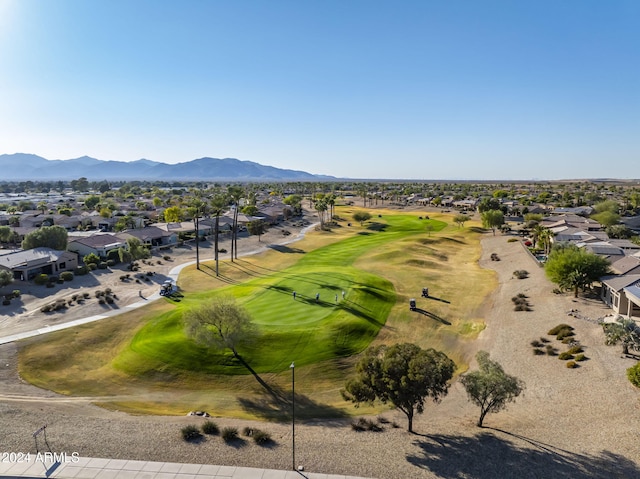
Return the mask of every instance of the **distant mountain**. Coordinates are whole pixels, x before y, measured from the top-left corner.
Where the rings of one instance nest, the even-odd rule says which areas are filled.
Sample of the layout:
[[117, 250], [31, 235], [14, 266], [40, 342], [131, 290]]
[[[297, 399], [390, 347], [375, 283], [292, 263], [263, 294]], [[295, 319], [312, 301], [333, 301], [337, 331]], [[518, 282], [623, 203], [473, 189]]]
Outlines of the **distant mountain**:
[[219, 159], [206, 157], [176, 164], [169, 164], [143, 159], [131, 162], [98, 160], [87, 156], [66, 160], [49, 160], [33, 154], [16, 153], [0, 155], [0, 181], [44, 181], [71, 180], [85, 177], [90, 181], [113, 180], [178, 180], [187, 181], [191, 180], [228, 181], [323, 181], [335, 179], [335, 176], [315, 175], [302, 171], [277, 168], [231, 158]]

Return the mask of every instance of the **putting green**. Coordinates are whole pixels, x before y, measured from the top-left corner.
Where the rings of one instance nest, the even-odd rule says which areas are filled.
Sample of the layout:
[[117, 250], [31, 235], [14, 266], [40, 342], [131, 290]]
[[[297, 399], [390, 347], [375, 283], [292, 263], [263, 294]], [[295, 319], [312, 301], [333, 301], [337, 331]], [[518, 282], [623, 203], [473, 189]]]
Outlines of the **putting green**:
[[[354, 268], [353, 263], [364, 254], [393, 242], [425, 231], [425, 221], [413, 216], [395, 215], [374, 219], [365, 230], [336, 243], [319, 248], [306, 254], [294, 265], [284, 270], [258, 275], [252, 280], [215, 291], [188, 295], [174, 310], [156, 318], [142, 328], [112, 362], [113, 367], [128, 375], [148, 375], [159, 369], [166, 372], [193, 371], [212, 374], [248, 374], [247, 364], [257, 373], [271, 372], [276, 373], [287, 369], [292, 361], [301, 366], [339, 357], [351, 356], [365, 349], [376, 336], [396, 302], [396, 295], [393, 284], [380, 276]], [[229, 351], [220, 351], [201, 347], [185, 336], [182, 317], [188, 309], [219, 294], [231, 294], [248, 311], [257, 330], [257, 335], [251, 342], [239, 345], [238, 350], [246, 365], [235, 359]], [[443, 222], [429, 220], [432, 231], [438, 231], [447, 225]]]

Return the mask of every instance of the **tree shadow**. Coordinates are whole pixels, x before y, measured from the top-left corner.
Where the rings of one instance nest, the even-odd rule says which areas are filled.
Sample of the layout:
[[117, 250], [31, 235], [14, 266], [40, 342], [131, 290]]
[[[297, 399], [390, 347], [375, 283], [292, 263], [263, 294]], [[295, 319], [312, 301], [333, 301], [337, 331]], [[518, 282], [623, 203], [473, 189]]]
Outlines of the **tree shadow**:
[[451, 325], [452, 324], [448, 321], [428, 311], [419, 308], [415, 308], [413, 311], [417, 312], [437, 321], [447, 325]]
[[[484, 479], [503, 478], [515, 478], [522, 479], [548, 477], [564, 479], [623, 478], [640, 477], [640, 469], [636, 463], [621, 455], [608, 451], [603, 451], [597, 455], [577, 454], [522, 436], [495, 429], [499, 433], [503, 433], [511, 438], [504, 438], [490, 432], [481, 432], [471, 437], [444, 435], [424, 435], [424, 439], [417, 440], [414, 444], [420, 448], [420, 453], [406, 455], [407, 461], [415, 466], [430, 471], [442, 479], [458, 479], [464, 477]], [[511, 439], [524, 442], [521, 446]]]
[[[289, 396], [281, 400], [275, 400], [272, 395], [266, 394], [258, 398], [252, 398], [242, 397], [238, 398], [238, 402], [243, 409], [253, 415], [260, 417], [265, 420], [280, 422], [292, 421], [292, 407], [291, 392], [275, 387], [279, 394], [286, 394]], [[303, 394], [295, 393], [295, 412], [296, 420], [321, 420], [322, 426], [344, 427], [344, 422], [342, 419], [349, 417], [344, 411], [330, 405], [322, 404]]]
[[301, 249], [297, 248], [293, 248], [285, 245], [280, 245], [272, 244], [274, 245], [269, 245], [268, 248], [272, 249], [281, 253], [297, 254], [301, 254], [305, 253], [305, 251]]
[[368, 230], [380, 232], [384, 232], [388, 227], [388, 225], [384, 223], [374, 222], [370, 222], [366, 227]]

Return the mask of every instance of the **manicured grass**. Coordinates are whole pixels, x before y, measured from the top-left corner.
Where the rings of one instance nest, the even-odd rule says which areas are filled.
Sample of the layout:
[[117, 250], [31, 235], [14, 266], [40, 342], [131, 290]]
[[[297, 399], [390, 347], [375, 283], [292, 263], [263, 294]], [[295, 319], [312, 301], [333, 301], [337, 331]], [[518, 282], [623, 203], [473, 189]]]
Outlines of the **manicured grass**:
[[[149, 308], [76, 328], [29, 341], [20, 354], [20, 374], [40, 386], [71, 395], [130, 395], [122, 398], [98, 399], [101, 405], [133, 412], [179, 414], [192, 409], [214, 410], [219, 414], [247, 417], [282, 418], [281, 399], [289, 388], [291, 360], [296, 362], [296, 390], [307, 396], [301, 403], [300, 417], [332, 417], [353, 409], [339, 395], [359, 352], [370, 344], [407, 341], [443, 350], [464, 370], [467, 359], [467, 343], [484, 328], [480, 305], [496, 284], [492, 273], [478, 268], [479, 235], [472, 227], [458, 228], [446, 223], [447, 215], [432, 215], [430, 220], [420, 220], [417, 215], [379, 210], [383, 218], [374, 217], [371, 224], [346, 226], [346, 220], [330, 232], [312, 233], [304, 240], [257, 256], [221, 262], [221, 277], [213, 275], [213, 263], [203, 263], [201, 272], [192, 267], [184, 269], [178, 282], [186, 294], [180, 303], [160, 302]], [[248, 311], [259, 332], [259, 340], [239, 347], [242, 357], [258, 377], [249, 374], [247, 368], [226, 352], [206, 350], [183, 336], [182, 315], [189, 308], [217, 294], [233, 294]], [[408, 311], [408, 298], [416, 297], [425, 314]], [[419, 298], [421, 287], [430, 286], [430, 299]], [[354, 209], [340, 208], [339, 215], [348, 219]], [[320, 293], [320, 302], [315, 301], [315, 293]]]

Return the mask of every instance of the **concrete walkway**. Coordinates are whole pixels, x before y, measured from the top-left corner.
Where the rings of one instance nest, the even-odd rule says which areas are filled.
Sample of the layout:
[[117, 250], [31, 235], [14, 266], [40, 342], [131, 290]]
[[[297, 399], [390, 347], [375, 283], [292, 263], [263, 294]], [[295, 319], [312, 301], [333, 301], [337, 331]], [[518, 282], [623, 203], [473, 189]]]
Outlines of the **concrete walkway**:
[[[0, 461], [0, 478], [12, 478], [107, 479], [305, 479], [367, 479], [354, 476], [336, 475], [308, 472], [287, 471], [244, 467], [154, 462], [97, 458], [75, 458], [68, 456], [64, 457], [60, 462], [54, 462], [52, 458], [41, 457], [32, 453], [28, 460], [21, 458], [21, 463], [16, 457], [14, 462], [6, 462]], [[9, 461], [9, 457], [1, 459]]]

